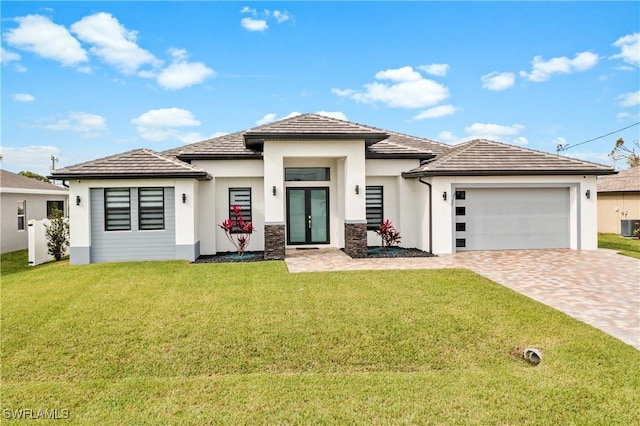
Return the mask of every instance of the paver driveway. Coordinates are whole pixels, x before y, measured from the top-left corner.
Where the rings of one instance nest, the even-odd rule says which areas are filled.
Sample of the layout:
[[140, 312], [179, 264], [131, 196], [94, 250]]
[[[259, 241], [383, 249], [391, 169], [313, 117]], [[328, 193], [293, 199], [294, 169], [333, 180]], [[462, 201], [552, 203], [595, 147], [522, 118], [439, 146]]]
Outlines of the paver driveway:
[[595, 327], [631, 345], [640, 350], [640, 260], [619, 255], [615, 251], [602, 249], [596, 251], [554, 250], [527, 250], [467, 252], [428, 258], [364, 259], [351, 259], [340, 250], [327, 248], [318, 250], [287, 250], [286, 262], [290, 272], [335, 271], [339, 270], [467, 268], [533, 299], [562, 311], [571, 316]]

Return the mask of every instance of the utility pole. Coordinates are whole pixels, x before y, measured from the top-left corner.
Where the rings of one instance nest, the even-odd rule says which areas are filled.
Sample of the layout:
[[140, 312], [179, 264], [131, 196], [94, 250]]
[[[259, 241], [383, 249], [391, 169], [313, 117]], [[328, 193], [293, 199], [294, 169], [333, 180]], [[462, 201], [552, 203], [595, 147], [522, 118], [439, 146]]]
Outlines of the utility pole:
[[54, 157], [53, 153], [50, 158], [51, 162], [51, 166], [49, 167], [50, 171], [54, 171], [55, 170], [55, 166], [56, 164], [59, 160], [59, 158]]

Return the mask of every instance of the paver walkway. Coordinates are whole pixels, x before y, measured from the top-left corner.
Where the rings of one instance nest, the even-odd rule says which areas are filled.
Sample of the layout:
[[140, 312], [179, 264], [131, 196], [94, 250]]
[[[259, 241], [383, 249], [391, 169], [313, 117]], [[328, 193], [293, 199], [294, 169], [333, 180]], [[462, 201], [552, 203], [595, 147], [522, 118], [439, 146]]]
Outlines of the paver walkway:
[[316, 250], [287, 250], [285, 259], [289, 272], [335, 271], [348, 270], [466, 268], [542, 303], [562, 311], [571, 316], [595, 327], [631, 345], [640, 350], [640, 260], [620, 255], [611, 250], [581, 251], [560, 249], [554, 250], [528, 250], [467, 252], [428, 258], [352, 259], [336, 248], [323, 248]]

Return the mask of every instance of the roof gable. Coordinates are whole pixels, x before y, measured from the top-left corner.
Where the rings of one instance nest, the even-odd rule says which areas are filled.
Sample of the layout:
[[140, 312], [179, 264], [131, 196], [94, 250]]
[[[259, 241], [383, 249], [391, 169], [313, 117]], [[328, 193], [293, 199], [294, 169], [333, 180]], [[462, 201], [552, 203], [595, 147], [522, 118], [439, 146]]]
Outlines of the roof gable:
[[640, 192], [640, 167], [633, 167], [626, 170], [623, 170], [614, 175], [604, 176], [598, 179], [597, 186], [597, 192]]
[[139, 149], [71, 166], [53, 171], [50, 175], [56, 179], [93, 178], [113, 179], [118, 178], [161, 178], [172, 177], [179, 178], [183, 177], [203, 180], [212, 179], [206, 171], [171, 157], [166, 156], [147, 149]]
[[53, 191], [68, 192], [67, 188], [62, 187], [49, 183], [38, 180], [0, 169], [0, 188], [12, 188], [30, 190], [38, 190]]
[[482, 139], [467, 142], [456, 146], [439, 156], [404, 174], [407, 177], [442, 175], [511, 175], [572, 174], [608, 174], [613, 173], [613, 169], [603, 165], [506, 144]]
[[381, 130], [351, 122], [316, 114], [303, 114], [253, 128], [244, 132], [245, 146], [260, 149], [261, 144], [268, 139], [351, 139], [363, 139], [367, 145], [386, 139], [389, 135]]

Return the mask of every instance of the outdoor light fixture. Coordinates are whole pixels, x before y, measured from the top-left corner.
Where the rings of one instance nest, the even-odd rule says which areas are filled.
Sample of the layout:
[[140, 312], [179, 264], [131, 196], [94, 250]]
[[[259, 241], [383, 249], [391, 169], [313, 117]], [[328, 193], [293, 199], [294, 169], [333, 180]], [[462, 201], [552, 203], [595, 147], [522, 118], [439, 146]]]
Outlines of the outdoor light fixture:
[[359, 185], [355, 185], [355, 194], [358, 195], [359, 193]]
[[447, 193], [448, 192], [444, 191], [442, 196], [444, 201], [448, 200], [447, 199]]
[[81, 203], [81, 199], [79, 195], [77, 196], [76, 197], [76, 204], [78, 207]]
[[276, 196], [277, 192], [277, 191], [275, 184], [272, 188], [272, 192], [273, 196]]
[[182, 202], [183, 204], [186, 203], [187, 198], [185, 193], [182, 193]]
[[585, 194], [586, 198], [589, 199], [590, 199], [591, 192], [590, 189], [588, 189]]

